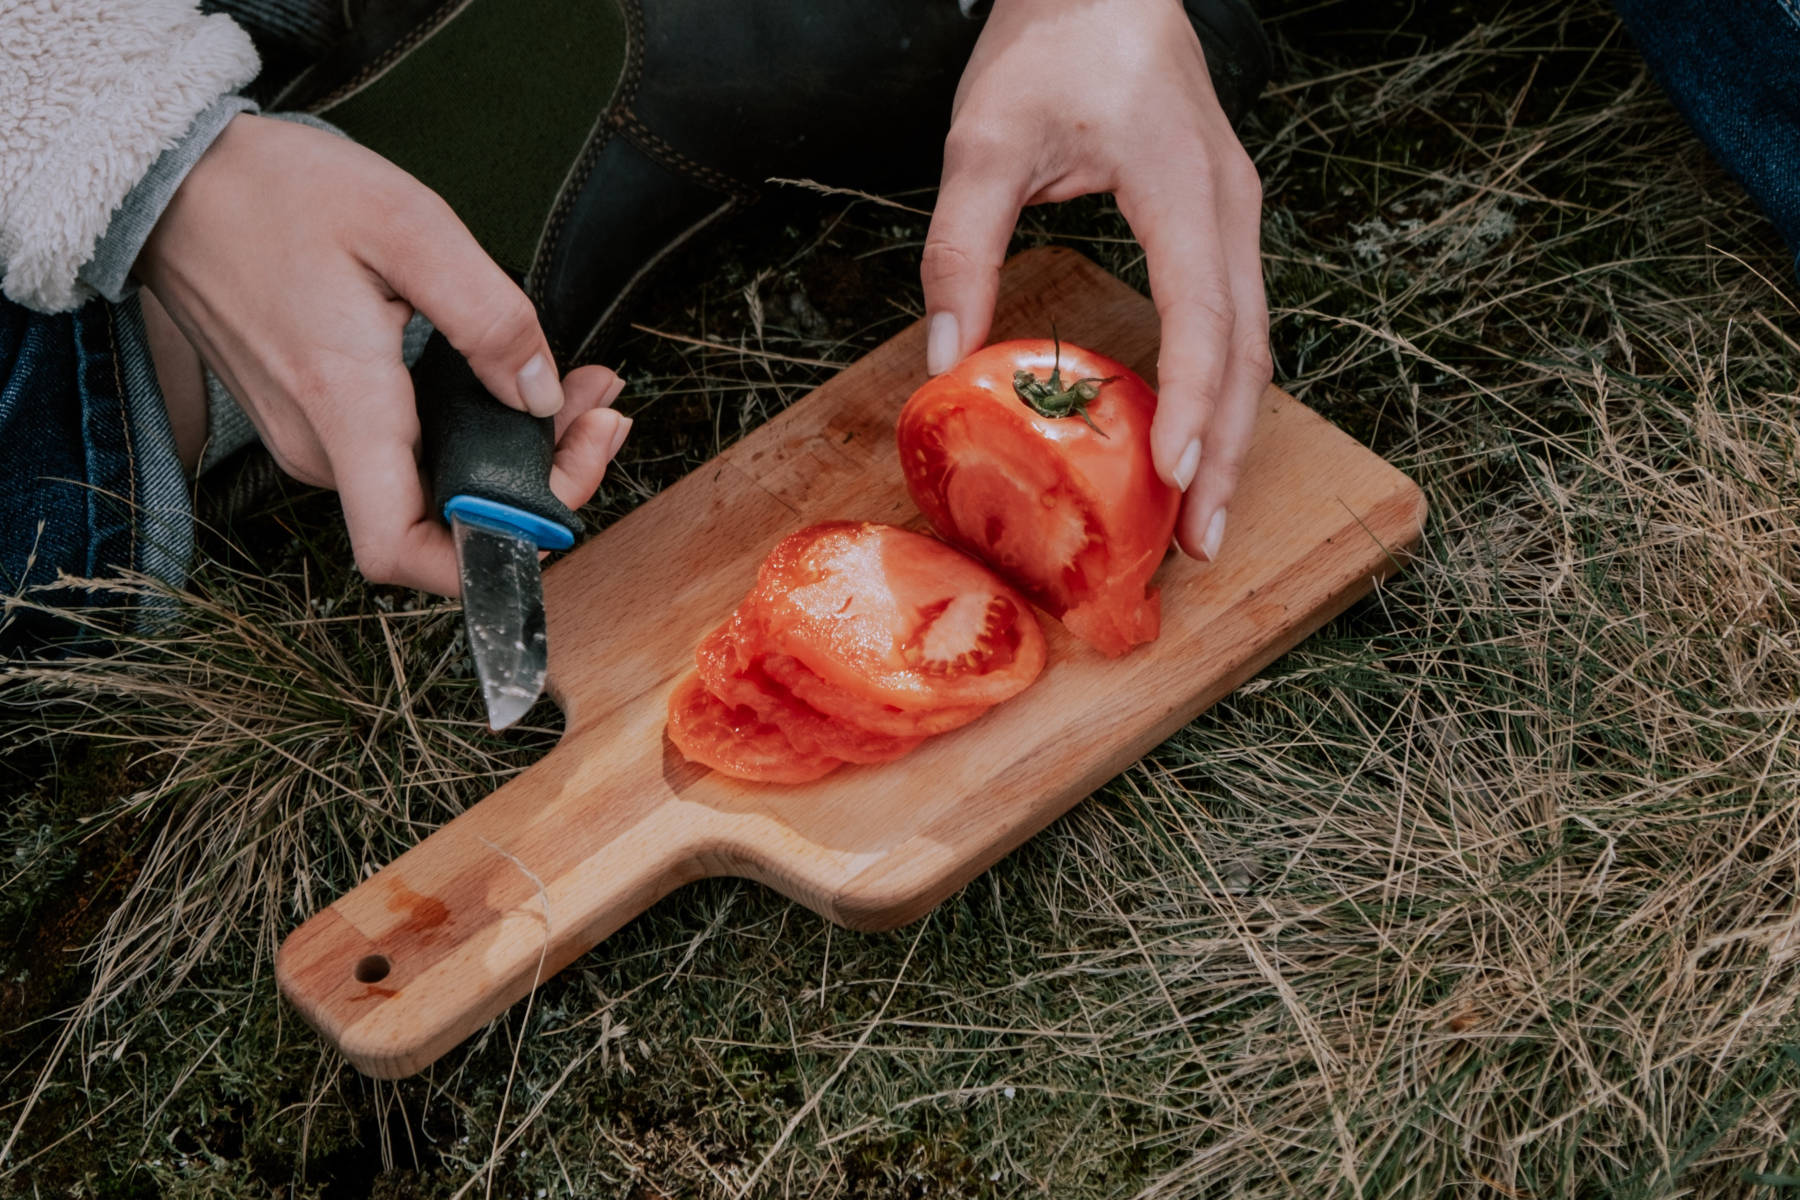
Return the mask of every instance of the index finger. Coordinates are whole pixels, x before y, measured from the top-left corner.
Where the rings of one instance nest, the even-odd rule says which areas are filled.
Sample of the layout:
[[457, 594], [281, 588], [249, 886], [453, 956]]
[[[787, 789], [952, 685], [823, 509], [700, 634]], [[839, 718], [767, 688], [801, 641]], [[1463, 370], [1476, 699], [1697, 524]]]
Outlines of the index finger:
[[944, 372], [985, 342], [992, 322], [1002, 264], [1029, 185], [1030, 163], [1012, 152], [989, 146], [971, 146], [971, 140], [954, 129], [946, 144], [944, 171], [921, 259], [921, 275], [927, 318], [927, 371], [933, 375]]
[[398, 295], [424, 314], [465, 358], [491, 394], [507, 405], [540, 416], [556, 414], [565, 402], [561, 381], [534, 306], [517, 284], [496, 264], [445, 201], [417, 183], [408, 195], [402, 220], [388, 223], [370, 245], [370, 265]]
[[358, 430], [354, 440], [327, 447], [357, 566], [370, 582], [414, 587], [452, 597], [459, 595], [460, 583], [453, 544], [447, 527], [429, 510], [425, 482], [416, 456], [419, 437], [410, 378], [396, 362], [394, 372], [382, 381], [381, 389], [393, 393], [386, 405], [369, 404], [371, 410], [395, 414], [378, 428]]

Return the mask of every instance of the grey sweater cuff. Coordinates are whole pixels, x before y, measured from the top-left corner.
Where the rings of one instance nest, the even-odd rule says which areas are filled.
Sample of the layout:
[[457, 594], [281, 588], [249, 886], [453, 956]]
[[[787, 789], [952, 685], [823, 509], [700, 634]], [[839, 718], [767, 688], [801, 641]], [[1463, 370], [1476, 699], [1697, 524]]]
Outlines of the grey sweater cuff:
[[257, 111], [257, 104], [241, 96], [232, 94], [221, 96], [197, 116], [179, 142], [162, 152], [114, 211], [92, 257], [77, 270], [77, 278], [109, 301], [117, 303], [137, 289], [131, 272], [146, 240], [185, 177], [233, 118], [241, 112]]

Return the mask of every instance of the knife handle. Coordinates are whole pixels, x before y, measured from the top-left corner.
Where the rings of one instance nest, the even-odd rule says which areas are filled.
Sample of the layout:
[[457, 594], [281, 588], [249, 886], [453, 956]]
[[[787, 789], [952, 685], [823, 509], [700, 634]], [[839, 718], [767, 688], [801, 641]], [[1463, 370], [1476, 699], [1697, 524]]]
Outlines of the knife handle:
[[502, 404], [487, 391], [462, 355], [439, 333], [433, 332], [412, 372], [427, 475], [431, 479], [434, 505], [447, 522], [453, 516], [506, 527], [533, 540], [542, 549], [567, 549], [583, 530], [581, 518], [558, 499], [547, 485], [554, 451], [554, 423], [551, 417], [538, 418]]

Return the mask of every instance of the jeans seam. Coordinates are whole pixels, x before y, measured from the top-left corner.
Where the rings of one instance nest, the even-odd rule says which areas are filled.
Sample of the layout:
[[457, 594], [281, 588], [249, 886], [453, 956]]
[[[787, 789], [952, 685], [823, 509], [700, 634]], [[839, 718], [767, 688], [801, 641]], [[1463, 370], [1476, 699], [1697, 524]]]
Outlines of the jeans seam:
[[1778, 0], [1779, 4], [1786, 12], [1795, 25], [1797, 30], [1800, 30], [1800, 0]]
[[[138, 501], [137, 467], [133, 434], [120, 360], [120, 349], [116, 324], [116, 314], [109, 306], [105, 321], [120, 418], [123, 430], [127, 469], [125, 502], [130, 509], [136, 508]], [[128, 519], [127, 524], [129, 535], [127, 562], [130, 570], [136, 571], [139, 565], [137, 541], [138, 533], [138, 519]]]

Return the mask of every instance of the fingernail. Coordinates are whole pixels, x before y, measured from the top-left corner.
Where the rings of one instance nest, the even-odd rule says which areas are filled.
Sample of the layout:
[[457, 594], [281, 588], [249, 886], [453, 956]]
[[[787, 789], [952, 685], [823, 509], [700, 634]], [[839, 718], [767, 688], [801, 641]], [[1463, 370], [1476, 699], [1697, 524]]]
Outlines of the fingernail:
[[1197, 471], [1201, 455], [1201, 442], [1197, 437], [1188, 442], [1175, 469], [1175, 485], [1184, 492], [1188, 489]]
[[1216, 560], [1222, 541], [1226, 520], [1226, 511], [1222, 507], [1211, 518], [1201, 544], [1201, 552], [1208, 562]]
[[931, 316], [928, 327], [927, 368], [929, 374], [936, 375], [948, 370], [956, 364], [959, 346], [959, 326], [955, 314], [948, 312], [940, 312]]
[[538, 417], [553, 415], [560, 410], [564, 402], [562, 387], [547, 357], [540, 351], [517, 374], [517, 383], [520, 396], [529, 412]]
[[615, 456], [625, 441], [633, 423], [631, 418], [621, 416], [608, 452], [608, 458]]
[[614, 382], [608, 387], [599, 402], [600, 407], [611, 407], [624, 391], [627, 382], [622, 378], [615, 378]]

